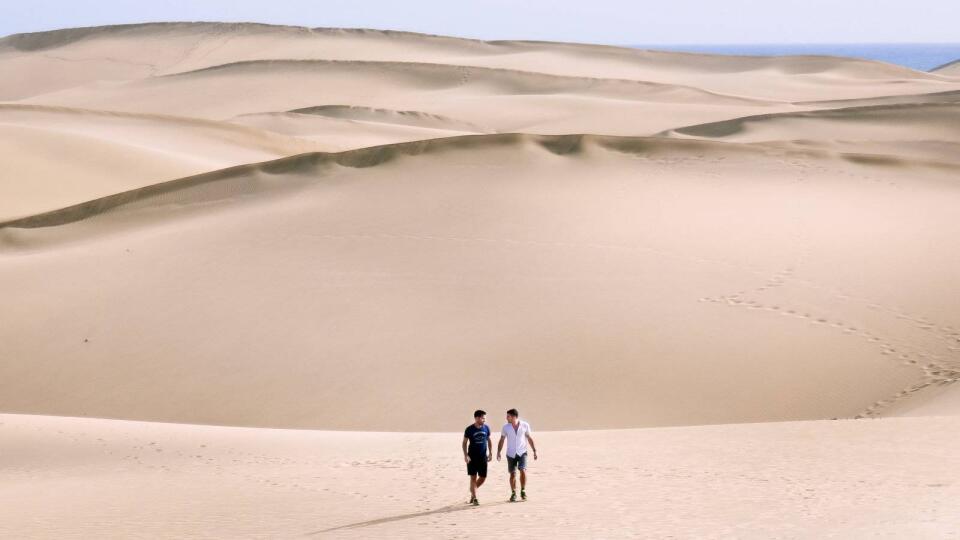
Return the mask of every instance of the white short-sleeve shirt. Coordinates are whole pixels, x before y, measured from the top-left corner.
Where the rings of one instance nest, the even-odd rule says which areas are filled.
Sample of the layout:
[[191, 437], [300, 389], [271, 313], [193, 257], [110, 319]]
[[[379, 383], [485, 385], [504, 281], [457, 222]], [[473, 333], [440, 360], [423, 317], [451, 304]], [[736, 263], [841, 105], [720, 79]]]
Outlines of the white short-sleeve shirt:
[[512, 423], [505, 423], [500, 433], [507, 439], [507, 446], [506, 455], [512, 458], [527, 452], [527, 441], [526, 436], [533, 433], [527, 421], [519, 420], [516, 430]]

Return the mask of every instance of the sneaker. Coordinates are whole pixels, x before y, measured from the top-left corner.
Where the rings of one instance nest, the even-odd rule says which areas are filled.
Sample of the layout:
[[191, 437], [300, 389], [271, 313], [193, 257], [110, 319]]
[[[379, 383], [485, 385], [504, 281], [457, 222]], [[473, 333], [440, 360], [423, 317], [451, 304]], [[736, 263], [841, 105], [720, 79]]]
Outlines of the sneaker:
[[470, 504], [474, 506], [478, 506], [479, 504], [478, 499], [476, 498], [472, 498], [470, 502]]
[[513, 491], [509, 499], [509, 502], [516, 502], [516, 493], [514, 492]]
[[521, 490], [521, 499], [525, 501], [527, 498], [527, 497], [524, 490]]

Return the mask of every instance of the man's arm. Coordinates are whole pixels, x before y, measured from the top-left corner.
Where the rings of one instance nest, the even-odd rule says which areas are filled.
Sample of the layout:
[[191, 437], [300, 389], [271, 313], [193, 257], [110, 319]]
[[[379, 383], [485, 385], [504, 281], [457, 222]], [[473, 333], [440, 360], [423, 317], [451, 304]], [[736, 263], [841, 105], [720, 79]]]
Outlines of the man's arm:
[[538, 459], [536, 446], [535, 445], [534, 439], [527, 432], [526, 437], [526, 438], [529, 443], [534, 455], [534, 460]]
[[493, 453], [492, 448], [493, 446], [491, 437], [487, 436], [488, 447], [488, 451], [487, 460], [488, 462], [492, 461]]
[[465, 463], [469, 463], [470, 459], [467, 450], [468, 445], [470, 441], [471, 440], [466, 437], [464, 437], [462, 443], [462, 450], [464, 457], [464, 459]]
[[501, 459], [501, 454], [504, 443], [505, 437], [502, 433], [498, 443], [497, 456], [497, 460], [500, 461]]

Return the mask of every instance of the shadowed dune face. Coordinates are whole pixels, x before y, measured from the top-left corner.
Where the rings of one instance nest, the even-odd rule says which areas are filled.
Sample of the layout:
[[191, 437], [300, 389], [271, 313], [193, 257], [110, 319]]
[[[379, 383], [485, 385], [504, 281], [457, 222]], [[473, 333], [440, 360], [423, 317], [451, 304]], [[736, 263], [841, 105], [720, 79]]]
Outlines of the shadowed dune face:
[[[954, 307], [943, 295], [960, 263], [950, 250], [928, 250], [956, 235], [954, 171], [931, 171], [906, 162], [881, 165], [684, 141], [480, 136], [326, 155], [304, 155], [136, 196], [117, 206], [106, 206], [80, 221], [3, 227], [0, 278], [7, 303], [19, 314], [0, 324], [1, 376], [19, 380], [0, 405], [6, 411], [136, 418], [194, 423], [391, 430], [445, 429], [475, 403], [512, 403], [526, 411], [545, 429], [758, 421], [874, 414], [893, 402], [955, 377], [944, 345]], [[899, 217], [878, 244], [871, 224], [893, 212]], [[66, 266], [83, 288], [54, 278]], [[932, 331], [917, 327], [916, 314], [929, 315]], [[920, 255], [930, 263], [918, 272], [911, 261]]]

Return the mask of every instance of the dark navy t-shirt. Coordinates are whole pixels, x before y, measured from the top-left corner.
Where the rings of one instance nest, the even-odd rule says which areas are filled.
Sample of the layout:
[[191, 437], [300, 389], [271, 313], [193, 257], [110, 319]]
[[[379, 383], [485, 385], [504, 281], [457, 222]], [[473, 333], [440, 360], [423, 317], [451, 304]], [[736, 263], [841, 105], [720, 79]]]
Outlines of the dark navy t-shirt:
[[466, 429], [463, 436], [470, 441], [468, 452], [471, 456], [486, 456], [490, 431], [487, 425], [477, 428], [475, 424], [471, 424]]

